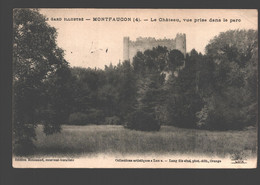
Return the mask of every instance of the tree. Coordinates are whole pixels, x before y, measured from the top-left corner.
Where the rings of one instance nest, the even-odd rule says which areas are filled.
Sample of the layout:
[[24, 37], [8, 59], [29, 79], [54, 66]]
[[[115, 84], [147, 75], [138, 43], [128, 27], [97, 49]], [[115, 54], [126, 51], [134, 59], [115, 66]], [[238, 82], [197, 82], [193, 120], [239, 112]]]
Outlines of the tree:
[[184, 65], [184, 56], [179, 50], [173, 49], [175, 50], [171, 50], [169, 53], [167, 66], [168, 68], [168, 70], [172, 71], [176, 71], [178, 69], [182, 66]]
[[[102, 123], [106, 120], [111, 123], [111, 120], [116, 120], [117, 124], [122, 124], [128, 113], [132, 111], [135, 102], [136, 90], [136, 77], [133, 70], [133, 67], [129, 61], [125, 61], [122, 63], [120, 63], [116, 66], [111, 65], [107, 66], [106, 65], [104, 70], [102, 70], [79, 68], [79, 67], [71, 69], [74, 80], [73, 87], [73, 100], [72, 109], [70, 122], [74, 123], [78, 120], [73, 119], [77, 116], [74, 115], [81, 115], [80, 121], [82, 124], [95, 123]], [[94, 114], [98, 115], [96, 119], [97, 120], [89, 119]]]
[[15, 152], [24, 154], [32, 152], [34, 148], [33, 141], [36, 136], [34, 130], [38, 123], [44, 123], [44, 130], [46, 134], [49, 134], [60, 131], [60, 118], [64, 118], [64, 104], [63, 100], [69, 96], [65, 96], [60, 92], [66, 89], [63, 85], [67, 83], [66, 81], [69, 75], [68, 64], [64, 59], [64, 53], [62, 49], [58, 47], [56, 42], [57, 34], [55, 28], [51, 27], [45, 22], [45, 18], [41, 15], [37, 9], [14, 9], [13, 14], [13, 93], [13, 111], [14, 117], [13, 121], [14, 129], [14, 146]]
[[255, 125], [256, 121], [257, 109], [256, 91], [257, 83], [256, 79], [257, 71], [257, 32], [253, 30], [229, 30], [229, 31], [221, 33], [213, 39], [210, 42], [206, 47], [206, 54], [209, 60], [213, 61], [214, 69], [211, 77], [212, 81], [209, 82], [212, 89], [210, 94], [204, 96], [205, 102], [204, 110], [207, 112], [205, 120], [207, 128], [224, 130], [229, 129], [241, 129], [249, 125]]
[[129, 114], [127, 127], [133, 129], [151, 131], [156, 130], [157, 132], [160, 128], [161, 123], [160, 118], [160, 111], [159, 111], [162, 101], [162, 95], [163, 91], [162, 88], [165, 81], [165, 75], [162, 73], [166, 68], [168, 52], [167, 48], [159, 46], [151, 50], [147, 50], [143, 52], [138, 52], [133, 60], [133, 67], [137, 78], [136, 82], [137, 92], [136, 90], [135, 110]]
[[[166, 103], [168, 115], [168, 124], [173, 125], [180, 127], [191, 128], [197, 128], [196, 121], [196, 112], [201, 110], [202, 106], [202, 100], [199, 94], [198, 89], [198, 68], [197, 70], [199, 64], [202, 60], [202, 56], [197, 53], [196, 50], [192, 50], [190, 55], [187, 55], [187, 58], [185, 60], [185, 66], [178, 70], [178, 74], [176, 76], [173, 70], [171, 75], [165, 86], [167, 90], [167, 99]], [[177, 57], [182, 55], [177, 52], [172, 52], [170, 57], [175, 59], [175, 63], [181, 65], [184, 61], [183, 57]], [[176, 70], [177, 66], [170, 69]]]
[[133, 67], [129, 61], [125, 61], [121, 64], [117, 65], [118, 76], [116, 90], [118, 93], [118, 99], [117, 106], [118, 104], [118, 109], [117, 111], [119, 112], [118, 116], [123, 120], [125, 120], [128, 114], [128, 113], [132, 112], [136, 101], [137, 90], [137, 86], [136, 82], [137, 80]]

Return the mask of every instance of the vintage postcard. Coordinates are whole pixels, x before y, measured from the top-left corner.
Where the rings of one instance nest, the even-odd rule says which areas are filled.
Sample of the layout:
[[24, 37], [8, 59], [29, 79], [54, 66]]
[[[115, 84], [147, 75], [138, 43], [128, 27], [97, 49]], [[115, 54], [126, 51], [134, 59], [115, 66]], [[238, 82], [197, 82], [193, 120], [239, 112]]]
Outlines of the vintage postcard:
[[118, 9], [49, 9], [15, 8], [13, 14], [13, 168], [186, 168], [257, 168], [257, 124], [258, 28], [258, 11], [253, 9]]

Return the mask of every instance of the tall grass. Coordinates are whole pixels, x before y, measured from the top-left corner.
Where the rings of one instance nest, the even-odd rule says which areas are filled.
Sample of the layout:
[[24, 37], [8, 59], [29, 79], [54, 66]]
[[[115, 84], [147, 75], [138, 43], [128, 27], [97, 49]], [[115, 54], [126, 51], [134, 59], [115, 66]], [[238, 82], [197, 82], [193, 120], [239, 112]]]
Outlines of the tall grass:
[[122, 126], [104, 125], [91, 125], [87, 126], [63, 126], [61, 133], [46, 136], [42, 130], [42, 126], [38, 126], [36, 130], [37, 140], [34, 142], [37, 148], [37, 154], [42, 155], [63, 155], [67, 156], [84, 155], [91, 155], [99, 153], [110, 153], [133, 154], [156, 153], [161, 154], [172, 153], [199, 154], [224, 156], [229, 154], [245, 152], [250, 155], [255, 155], [257, 148], [257, 133], [256, 129], [253, 129], [241, 131], [210, 131], [190, 129], [185, 129], [168, 126], [162, 126], [159, 132], [145, 132], [126, 129]]

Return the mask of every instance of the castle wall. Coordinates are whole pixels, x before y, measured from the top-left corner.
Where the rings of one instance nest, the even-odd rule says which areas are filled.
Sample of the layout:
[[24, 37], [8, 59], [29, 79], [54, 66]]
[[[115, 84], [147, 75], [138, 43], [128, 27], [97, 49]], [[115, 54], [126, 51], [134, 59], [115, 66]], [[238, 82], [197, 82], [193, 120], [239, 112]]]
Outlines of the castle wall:
[[178, 49], [179, 50], [184, 54], [185, 57], [186, 53], [186, 35], [184, 34], [177, 34], [176, 38], [174, 39], [157, 39], [149, 37], [148, 38], [144, 38], [140, 37], [135, 40], [137, 41], [132, 41], [128, 38], [130, 37], [124, 37], [123, 44], [123, 60], [128, 60], [132, 61], [133, 58], [136, 54], [139, 51], [143, 52], [148, 49], [152, 49], [154, 47], [163, 46], [167, 47], [168, 50]]

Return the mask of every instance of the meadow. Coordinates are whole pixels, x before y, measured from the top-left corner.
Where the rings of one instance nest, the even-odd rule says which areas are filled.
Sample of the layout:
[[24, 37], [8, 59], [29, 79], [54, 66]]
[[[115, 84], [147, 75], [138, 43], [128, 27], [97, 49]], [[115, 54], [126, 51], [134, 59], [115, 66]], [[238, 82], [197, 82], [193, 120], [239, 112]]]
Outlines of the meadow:
[[172, 126], [162, 126], [159, 132], [147, 132], [131, 130], [127, 129], [122, 126], [114, 125], [99, 125], [77, 126], [72, 126], [64, 125], [61, 132], [51, 135], [46, 136], [43, 132], [43, 128], [40, 124], [36, 130], [37, 139], [34, 142], [37, 148], [35, 155], [54, 156], [78, 156], [93, 155], [103, 153], [138, 154], [152, 153], [161, 154], [201, 154], [211, 156], [222, 156], [222, 157], [236, 153], [246, 153], [247, 156], [255, 156], [257, 151], [257, 133], [256, 128], [252, 128], [241, 131], [213, 131], [190, 129], [177, 128]]

